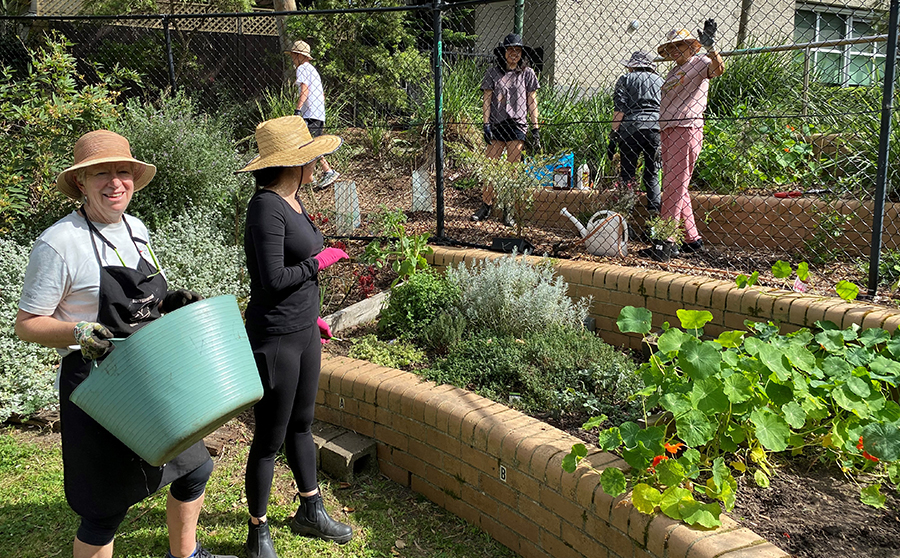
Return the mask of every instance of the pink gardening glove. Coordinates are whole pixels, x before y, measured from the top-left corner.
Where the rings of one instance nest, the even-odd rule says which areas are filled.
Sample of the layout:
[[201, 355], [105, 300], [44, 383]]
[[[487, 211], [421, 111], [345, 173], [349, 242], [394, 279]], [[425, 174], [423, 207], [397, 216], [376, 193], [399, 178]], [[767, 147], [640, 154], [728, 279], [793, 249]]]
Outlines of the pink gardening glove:
[[317, 324], [319, 328], [321, 337], [321, 343], [328, 343], [329, 338], [333, 337], [330, 327], [321, 317], [317, 317]]
[[348, 254], [343, 250], [336, 248], [331, 247], [323, 249], [319, 254], [314, 256], [318, 263], [318, 270], [321, 271], [340, 260], [345, 259], [349, 260]]

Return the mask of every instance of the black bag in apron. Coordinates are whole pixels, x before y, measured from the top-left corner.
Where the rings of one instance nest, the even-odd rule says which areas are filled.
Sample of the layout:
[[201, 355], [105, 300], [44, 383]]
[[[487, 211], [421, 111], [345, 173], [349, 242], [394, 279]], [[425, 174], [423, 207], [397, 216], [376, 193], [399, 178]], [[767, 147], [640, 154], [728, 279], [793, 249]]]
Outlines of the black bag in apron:
[[[85, 362], [80, 353], [76, 352], [63, 358], [60, 379], [60, 401], [65, 493], [69, 504], [78, 515], [93, 517], [106, 517], [123, 511], [178, 478], [194, 470], [209, 459], [209, 453], [201, 440], [169, 462], [159, 467], [151, 466], [69, 400], [71, 393], [88, 375], [93, 367], [93, 361]], [[137, 269], [120, 266], [104, 266], [97, 248], [95, 236], [114, 251], [116, 247], [104, 238], [81, 209], [90, 231], [93, 250], [100, 266], [99, 305], [97, 321], [107, 327], [115, 337], [127, 337], [151, 321], [160, 317], [159, 304], [168, 289], [165, 278], [140, 255]], [[130, 226], [124, 222], [138, 252], [137, 242], [147, 243], [134, 237]]]

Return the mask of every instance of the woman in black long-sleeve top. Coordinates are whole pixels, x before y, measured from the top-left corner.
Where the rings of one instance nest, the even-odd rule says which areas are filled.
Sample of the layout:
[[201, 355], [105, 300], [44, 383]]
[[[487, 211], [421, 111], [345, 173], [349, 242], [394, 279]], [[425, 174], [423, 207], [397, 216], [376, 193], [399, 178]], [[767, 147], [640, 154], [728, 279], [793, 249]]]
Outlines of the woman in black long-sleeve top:
[[348, 255], [337, 248], [323, 248], [323, 237], [306, 212], [298, 196], [300, 185], [312, 182], [313, 165], [319, 157], [334, 152], [343, 142], [338, 136], [323, 135], [313, 139], [302, 117], [289, 116], [263, 122], [255, 129], [260, 155], [239, 172], [253, 172], [258, 188], [248, 205], [245, 235], [245, 249], [251, 282], [251, 297], [246, 312], [246, 326], [264, 389], [264, 397], [254, 406], [255, 432], [248, 459], [245, 480], [250, 519], [247, 546], [249, 558], [277, 558], [266, 519], [266, 510], [274, 473], [275, 456], [283, 443], [288, 462], [297, 483], [301, 504], [290, 524], [294, 533], [345, 543], [352, 537], [352, 528], [331, 518], [325, 510], [317, 484], [315, 450], [311, 432], [321, 359], [321, 341], [331, 336], [327, 324], [319, 318], [319, 295], [318, 272]]

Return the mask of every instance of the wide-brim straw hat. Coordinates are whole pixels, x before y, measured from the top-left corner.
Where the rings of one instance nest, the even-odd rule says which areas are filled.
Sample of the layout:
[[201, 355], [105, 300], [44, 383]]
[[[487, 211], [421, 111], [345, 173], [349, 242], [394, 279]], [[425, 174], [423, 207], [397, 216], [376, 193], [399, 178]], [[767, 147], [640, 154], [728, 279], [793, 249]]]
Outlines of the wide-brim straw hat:
[[291, 48], [285, 51], [284, 50], [285, 54], [291, 53], [295, 53], [300, 54], [308, 58], [313, 59], [311, 55], [311, 49], [309, 44], [302, 40], [296, 40], [291, 46]]
[[648, 53], [643, 51], [635, 51], [628, 60], [623, 60], [621, 63], [625, 66], [632, 69], [646, 68], [655, 71], [656, 67], [655, 63]]
[[118, 162], [127, 162], [132, 163], [132, 173], [135, 192], [146, 186], [155, 175], [157, 169], [154, 165], [138, 160], [131, 155], [129, 140], [114, 132], [106, 130], [96, 130], [83, 135], [76, 142], [74, 148], [74, 164], [63, 171], [58, 175], [56, 185], [59, 190], [70, 198], [78, 200], [83, 196], [75, 181], [75, 171], [98, 164]]
[[671, 59], [667, 51], [667, 46], [685, 42], [690, 43], [694, 54], [700, 51], [702, 47], [701, 43], [695, 38], [691, 34], [687, 29], [672, 29], [667, 33], [665, 41], [658, 47], [657, 51], [659, 54], [667, 59]]
[[262, 122], [256, 127], [255, 136], [259, 151], [259, 155], [253, 159], [242, 169], [235, 172], [240, 173], [275, 167], [296, 167], [305, 165], [322, 156], [332, 153], [338, 149], [343, 141], [340, 137], [332, 135], [323, 135], [313, 138], [303, 118], [299, 116], [286, 116]]
[[502, 65], [506, 65], [505, 56], [506, 47], [521, 47], [523, 51], [523, 56], [531, 63], [537, 63], [537, 53], [533, 48], [525, 45], [522, 40], [520, 35], [515, 33], [511, 33], [502, 40], [498, 46], [494, 48], [493, 53], [498, 63]]

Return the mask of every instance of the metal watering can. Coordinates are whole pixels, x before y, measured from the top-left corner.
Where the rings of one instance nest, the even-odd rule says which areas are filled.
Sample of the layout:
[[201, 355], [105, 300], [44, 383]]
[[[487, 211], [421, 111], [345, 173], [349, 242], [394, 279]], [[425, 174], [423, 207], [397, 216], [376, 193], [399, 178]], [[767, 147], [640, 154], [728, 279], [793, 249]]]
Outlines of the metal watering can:
[[627, 255], [628, 226], [623, 216], [615, 212], [604, 210], [596, 212], [585, 227], [565, 207], [561, 209], [560, 214], [568, 218], [576, 227], [582, 238], [580, 242], [584, 243], [587, 251], [592, 254], [600, 256], [623, 256]]

